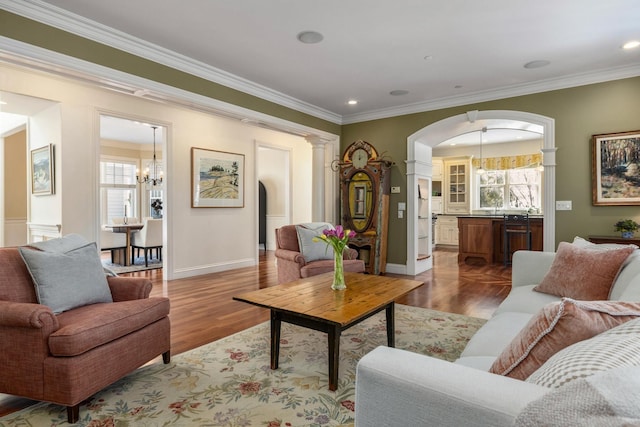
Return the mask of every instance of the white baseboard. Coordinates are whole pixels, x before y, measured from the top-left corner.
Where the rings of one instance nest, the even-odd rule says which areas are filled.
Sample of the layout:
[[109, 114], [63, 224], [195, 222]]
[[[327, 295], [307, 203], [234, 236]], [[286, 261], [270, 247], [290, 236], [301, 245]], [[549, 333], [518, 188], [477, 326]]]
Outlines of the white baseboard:
[[407, 273], [407, 269], [406, 265], [396, 264], [387, 263], [386, 266], [386, 272], [388, 273], [397, 274], [401, 274], [406, 275]]
[[189, 267], [185, 268], [174, 269], [171, 280], [191, 277], [224, 271], [253, 266], [257, 265], [257, 260], [252, 258], [237, 260], [221, 263]]

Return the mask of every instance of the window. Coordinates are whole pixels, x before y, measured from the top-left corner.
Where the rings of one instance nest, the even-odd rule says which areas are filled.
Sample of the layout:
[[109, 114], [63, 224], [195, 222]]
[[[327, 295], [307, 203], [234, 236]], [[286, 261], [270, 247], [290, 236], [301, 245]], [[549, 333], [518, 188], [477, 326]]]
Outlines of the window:
[[487, 171], [485, 174], [479, 175], [478, 183], [479, 209], [511, 210], [527, 210], [531, 208], [541, 208], [541, 172], [533, 168], [524, 168], [520, 169], [496, 170]]
[[137, 217], [137, 193], [136, 170], [136, 161], [118, 160], [100, 162], [100, 194], [101, 222], [104, 224], [111, 224], [113, 218], [132, 217]]

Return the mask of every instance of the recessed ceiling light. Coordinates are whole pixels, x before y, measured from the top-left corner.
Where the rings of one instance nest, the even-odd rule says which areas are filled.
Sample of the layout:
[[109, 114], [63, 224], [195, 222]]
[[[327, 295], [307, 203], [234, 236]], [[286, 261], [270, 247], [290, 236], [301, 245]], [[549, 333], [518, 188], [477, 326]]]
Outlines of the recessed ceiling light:
[[358, 101], [353, 99], [350, 100], [346, 103], [349, 105], [357, 105], [358, 103]]
[[398, 96], [407, 95], [409, 92], [406, 90], [392, 90], [392, 91], [388, 93], [393, 96]]
[[534, 60], [524, 64], [524, 68], [531, 69], [539, 68], [544, 67], [550, 64], [550, 61], [546, 60]]
[[300, 32], [297, 36], [297, 39], [301, 42], [307, 44], [313, 44], [321, 42], [323, 40], [323, 36], [321, 33], [313, 31], [302, 31], [304, 32]]
[[640, 46], [640, 41], [634, 40], [632, 41], [630, 41], [624, 44], [623, 47], [625, 49], [632, 49], [637, 47]]
[[7, 103], [8, 102], [0, 101], [0, 105], [6, 105]]

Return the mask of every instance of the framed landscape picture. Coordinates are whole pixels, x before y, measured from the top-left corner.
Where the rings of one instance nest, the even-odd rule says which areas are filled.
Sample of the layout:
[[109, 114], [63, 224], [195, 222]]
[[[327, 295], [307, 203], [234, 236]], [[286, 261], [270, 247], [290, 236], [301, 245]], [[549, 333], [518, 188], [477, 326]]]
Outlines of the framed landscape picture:
[[621, 205], [640, 205], [640, 131], [593, 135], [592, 138], [593, 151], [592, 178], [593, 205], [610, 206]]
[[244, 207], [244, 155], [192, 147], [191, 152], [192, 196], [192, 207]]
[[31, 151], [31, 175], [32, 179], [31, 186], [32, 194], [37, 195], [49, 195], [54, 194], [54, 160], [53, 145], [51, 144]]

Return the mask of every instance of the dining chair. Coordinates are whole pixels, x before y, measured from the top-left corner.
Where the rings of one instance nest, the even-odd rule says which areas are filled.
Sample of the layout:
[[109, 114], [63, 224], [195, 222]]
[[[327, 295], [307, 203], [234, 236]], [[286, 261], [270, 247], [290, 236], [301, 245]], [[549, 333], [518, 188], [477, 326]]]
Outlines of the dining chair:
[[162, 261], [163, 231], [162, 219], [144, 218], [143, 227], [131, 235], [131, 240], [132, 256], [131, 263], [135, 264], [135, 257], [134, 252], [139, 253], [140, 248], [144, 251], [145, 265], [147, 268], [148, 266], [149, 253], [154, 249], [156, 249], [156, 256], [158, 260]]
[[[116, 263], [116, 259], [120, 260], [124, 259], [124, 255], [126, 251], [127, 244], [126, 243], [126, 235], [122, 233], [116, 233], [109, 229], [102, 228], [100, 232], [100, 251], [111, 251], [111, 262], [112, 264]], [[116, 252], [119, 252], [119, 256], [116, 258]]]
[[512, 257], [511, 248], [512, 238], [515, 236], [524, 236], [525, 240], [525, 247], [520, 249], [532, 250], [532, 235], [530, 226], [529, 215], [527, 214], [504, 214], [504, 231], [503, 235], [504, 261], [505, 266], [511, 265], [511, 255]]

